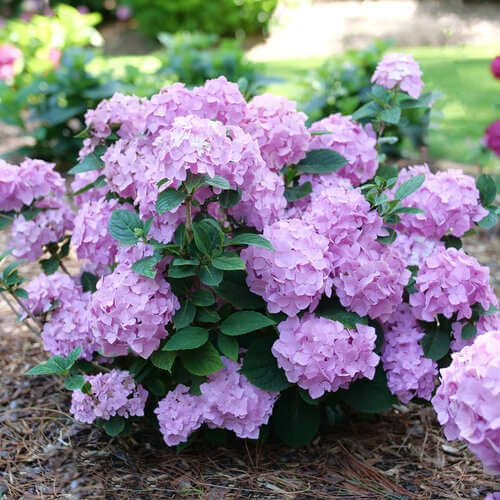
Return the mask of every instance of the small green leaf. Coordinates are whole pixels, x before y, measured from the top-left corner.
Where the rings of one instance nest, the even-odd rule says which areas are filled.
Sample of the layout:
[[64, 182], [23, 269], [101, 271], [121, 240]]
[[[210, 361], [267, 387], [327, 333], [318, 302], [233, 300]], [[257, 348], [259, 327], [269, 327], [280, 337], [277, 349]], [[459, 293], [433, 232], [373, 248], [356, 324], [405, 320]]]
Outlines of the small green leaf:
[[497, 191], [495, 182], [491, 176], [483, 174], [478, 177], [476, 181], [476, 185], [478, 190], [479, 190], [481, 202], [483, 206], [487, 207], [492, 204], [495, 200]]
[[362, 317], [355, 313], [347, 310], [341, 305], [338, 299], [332, 297], [329, 299], [323, 299], [318, 306], [316, 312], [319, 316], [342, 323], [347, 329], [355, 329], [357, 324], [361, 324], [368, 325], [368, 320], [366, 317]]
[[213, 187], [224, 190], [228, 190], [232, 189], [228, 181], [224, 178], [220, 176], [208, 177], [210, 176], [205, 176], [204, 183]]
[[233, 239], [225, 241], [224, 246], [245, 245], [250, 245], [265, 248], [270, 250], [274, 250], [271, 244], [267, 239], [260, 235], [249, 233], [244, 233], [236, 236]]
[[193, 276], [195, 276], [197, 272], [197, 268], [189, 266], [170, 266], [168, 270], [168, 277], [171, 278], [183, 278]]
[[153, 279], [155, 278], [157, 273], [156, 266], [161, 260], [161, 256], [155, 254], [155, 255], [148, 257], [143, 258], [135, 262], [132, 267], [132, 270], [138, 274]]
[[379, 112], [384, 109], [377, 103], [372, 100], [361, 107], [356, 111], [352, 115], [352, 119], [356, 120], [360, 120], [362, 119], [376, 116]]
[[191, 324], [193, 321], [196, 313], [196, 309], [190, 301], [186, 301], [181, 307], [174, 315], [173, 320], [175, 326], [177, 330], [184, 328]]
[[489, 214], [479, 221], [477, 224], [481, 227], [488, 230], [493, 228], [494, 227], [495, 227], [498, 222], [498, 217], [494, 209], [490, 209]]
[[168, 188], [159, 194], [156, 203], [156, 210], [160, 215], [168, 211], [171, 211], [175, 209], [184, 201], [186, 197], [185, 193], [179, 191], [174, 188]]
[[388, 232], [388, 236], [379, 236], [377, 239], [378, 242], [385, 244], [389, 244], [393, 243], [396, 239], [397, 238], [397, 234], [395, 230], [391, 228], [387, 227], [383, 228]]
[[106, 148], [98, 149], [103, 147], [101, 147], [97, 147], [96, 150], [88, 155], [76, 165], [67, 172], [74, 175], [90, 171], [98, 170], [104, 167], [104, 163], [100, 156], [102, 155]]
[[70, 369], [76, 362], [79, 358], [82, 352], [82, 347], [78, 346], [71, 351], [65, 359], [66, 361], [66, 369]]
[[201, 347], [195, 350], [184, 351], [181, 355], [184, 367], [191, 373], [195, 375], [202, 376], [209, 375], [223, 368], [223, 364], [220, 358], [220, 355], [211, 342], [207, 342]]
[[426, 327], [426, 333], [420, 342], [424, 352], [425, 357], [432, 359], [434, 361], [438, 361], [442, 358], [449, 352], [450, 344], [450, 337], [449, 332], [436, 325], [432, 324]]
[[420, 174], [411, 178], [402, 184], [398, 187], [395, 193], [395, 199], [399, 200], [403, 200], [421, 187], [425, 180], [425, 174]]
[[219, 332], [217, 338], [217, 344], [219, 349], [223, 355], [230, 359], [234, 361], [238, 361], [239, 348], [239, 344], [236, 338], [225, 335]]
[[255, 386], [266, 391], [273, 392], [280, 392], [290, 386], [283, 370], [278, 366], [276, 358], [273, 355], [271, 349], [276, 339], [268, 336], [258, 337], [250, 346], [243, 359], [243, 364], [240, 372]]
[[173, 266], [198, 266], [201, 262], [197, 259], [192, 259], [174, 258], [170, 265]]
[[284, 195], [286, 199], [289, 203], [299, 200], [311, 194], [312, 190], [312, 183], [308, 181], [302, 184], [292, 187], [286, 188]]
[[418, 214], [425, 213], [425, 211], [421, 209], [413, 207], [398, 207], [392, 212], [395, 214], [403, 213], [404, 214]]
[[211, 255], [215, 249], [221, 247], [224, 241], [224, 234], [216, 221], [207, 218], [193, 224], [193, 234], [196, 247], [203, 255]]
[[64, 382], [64, 387], [68, 390], [72, 391], [81, 389], [85, 383], [85, 379], [84, 376], [80, 375], [73, 375], [68, 377], [67, 377]]
[[216, 323], [220, 321], [220, 315], [215, 311], [208, 309], [199, 309], [197, 312], [197, 317], [196, 315], [197, 321], [198, 321], [202, 323]]
[[206, 290], [198, 290], [192, 294], [191, 299], [194, 305], [202, 307], [207, 307], [212, 305], [215, 303], [215, 299], [213, 295], [210, 291]]
[[198, 272], [198, 275], [202, 283], [208, 286], [212, 287], [217, 286], [222, 282], [223, 276], [223, 271], [217, 269], [211, 265], [205, 265], [201, 266]]
[[252, 293], [244, 283], [240, 283], [234, 282], [228, 279], [224, 279], [218, 286], [214, 288], [216, 293], [229, 303], [236, 307], [243, 309], [265, 309], [265, 303], [261, 297]]
[[243, 260], [238, 256], [230, 256], [220, 255], [222, 256], [215, 257], [212, 261], [212, 265], [216, 268], [224, 271], [241, 270], [245, 270], [245, 264]]
[[173, 351], [157, 351], [152, 354], [150, 359], [152, 364], [156, 367], [163, 370], [170, 372], [172, 371], [172, 367], [178, 354], [177, 352]]
[[401, 109], [398, 107], [391, 107], [393, 108], [386, 109], [380, 113], [380, 119], [385, 122], [393, 125], [397, 125], [399, 123], [401, 116]]
[[29, 294], [28, 293], [25, 289], [19, 288], [18, 288], [14, 290], [14, 295], [15, 295], [20, 298], [24, 299], [28, 299], [29, 298]]
[[93, 293], [96, 291], [96, 285], [98, 281], [98, 277], [95, 275], [89, 272], [83, 272], [80, 279], [82, 287], [83, 292], [87, 292], [89, 291]]
[[189, 326], [177, 331], [173, 336], [169, 338], [162, 350], [165, 351], [189, 350], [198, 348], [207, 342], [209, 334], [208, 330], [199, 327]]
[[137, 237], [138, 232], [143, 231], [143, 225], [137, 213], [128, 210], [118, 209], [113, 211], [108, 224], [109, 234], [116, 240], [125, 245], [131, 245], [136, 244], [139, 240], [138, 235]]
[[462, 339], [466, 340], [471, 339], [475, 337], [477, 333], [477, 327], [472, 324], [469, 323], [462, 327], [461, 335]]
[[229, 208], [237, 204], [241, 200], [242, 194], [240, 190], [231, 190], [229, 189], [222, 192], [219, 196], [219, 201], [220, 205], [224, 208]]
[[299, 162], [298, 167], [300, 172], [312, 174], [322, 174], [334, 172], [342, 168], [347, 164], [347, 160], [337, 152], [329, 149], [316, 149], [307, 153], [305, 158]]
[[234, 336], [241, 335], [275, 325], [274, 321], [263, 314], [253, 311], [240, 311], [232, 314], [221, 323], [220, 329], [225, 335]]
[[103, 174], [94, 181], [88, 184], [83, 187], [72, 193], [70, 195], [74, 197], [82, 194], [92, 189], [105, 186], [106, 184], [106, 178]]
[[39, 261], [42, 268], [42, 269], [46, 275], [50, 275], [55, 273], [58, 270], [59, 266], [59, 262], [57, 258], [55, 257], [51, 257], [47, 259], [43, 259]]
[[114, 437], [120, 434], [124, 430], [125, 426], [125, 418], [118, 416], [113, 416], [108, 420], [104, 421], [103, 426], [104, 430], [110, 437]]

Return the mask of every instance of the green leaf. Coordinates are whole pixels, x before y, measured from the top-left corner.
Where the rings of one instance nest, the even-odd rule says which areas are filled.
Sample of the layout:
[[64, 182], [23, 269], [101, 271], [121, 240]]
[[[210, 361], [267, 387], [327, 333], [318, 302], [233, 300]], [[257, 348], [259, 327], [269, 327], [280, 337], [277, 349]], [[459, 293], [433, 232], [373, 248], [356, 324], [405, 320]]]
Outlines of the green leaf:
[[106, 178], [103, 174], [94, 181], [88, 184], [83, 187], [72, 193], [70, 195], [74, 197], [84, 193], [94, 188], [96, 188], [101, 187], [106, 185]]
[[391, 228], [387, 227], [383, 227], [389, 234], [386, 236], [379, 236], [377, 239], [378, 242], [385, 244], [389, 244], [393, 243], [396, 239], [397, 238], [397, 234], [395, 230]]
[[339, 392], [339, 396], [353, 409], [364, 413], [378, 413], [390, 409], [396, 400], [388, 388], [386, 375], [380, 362], [376, 369], [374, 379], [363, 378], [351, 383], [348, 389]]
[[313, 150], [307, 153], [305, 158], [299, 162], [298, 167], [300, 172], [312, 174], [322, 174], [334, 172], [342, 168], [347, 164], [347, 160], [337, 152], [329, 149], [316, 149], [318, 150]]
[[76, 165], [67, 172], [74, 175], [90, 171], [98, 170], [104, 167], [104, 163], [101, 157], [106, 149], [102, 146], [98, 146], [93, 152], [89, 154], [82, 160]]
[[170, 265], [173, 266], [198, 266], [201, 262], [197, 259], [192, 259], [174, 258]]
[[20, 288], [16, 288], [14, 291], [14, 295], [20, 298], [24, 299], [28, 299], [29, 297], [29, 296], [28, 292], [24, 289]]
[[37, 375], [60, 374], [64, 373], [71, 368], [76, 360], [72, 360], [74, 353], [77, 353], [77, 358], [81, 352], [81, 347], [78, 347], [69, 354], [67, 358], [57, 355], [50, 358], [44, 363], [37, 365], [28, 371], [26, 375]]
[[224, 334], [232, 336], [241, 335], [275, 325], [274, 321], [261, 313], [253, 311], [240, 311], [232, 314], [221, 323], [220, 329]]
[[208, 341], [209, 331], [199, 327], [189, 326], [177, 331], [173, 336], [169, 338], [162, 350], [165, 351], [192, 350], [202, 346]]
[[83, 272], [80, 279], [82, 287], [83, 292], [87, 292], [89, 291], [93, 293], [96, 291], [96, 285], [98, 280], [97, 276], [89, 272]]
[[289, 187], [285, 189], [284, 195], [286, 199], [289, 203], [296, 201], [305, 197], [312, 193], [312, 183], [308, 181], [302, 184], [293, 187]]
[[120, 434], [124, 430], [126, 421], [125, 422], [125, 418], [118, 416], [113, 416], [108, 420], [104, 421], [103, 426], [104, 430], [110, 437], [114, 437]]
[[191, 276], [195, 276], [197, 272], [197, 268], [189, 266], [170, 266], [168, 272], [168, 277], [173, 278], [183, 278]]
[[217, 344], [219, 349], [223, 355], [230, 359], [234, 361], [238, 361], [239, 348], [239, 344], [236, 338], [225, 335], [219, 332], [217, 338]]
[[447, 235], [443, 237], [442, 236], [441, 241], [445, 243], [445, 248], [450, 248], [461, 249], [463, 245], [461, 239], [455, 236], [451, 235]]
[[395, 199], [399, 200], [403, 200], [421, 187], [425, 180], [425, 174], [420, 174], [411, 178], [407, 181], [400, 185], [397, 189], [395, 193]]
[[276, 358], [272, 355], [271, 348], [277, 338], [265, 336], [256, 339], [250, 346], [243, 359], [243, 364], [240, 372], [255, 386], [266, 391], [273, 392], [280, 392], [291, 385], [286, 378], [284, 371], [278, 366]]
[[383, 109], [377, 102], [371, 101], [361, 107], [356, 111], [352, 115], [352, 119], [356, 120], [360, 120], [362, 119], [376, 116]]
[[218, 286], [222, 282], [223, 276], [223, 271], [217, 269], [211, 265], [204, 265], [206, 266], [201, 266], [198, 272], [198, 275], [202, 283], [208, 286]]
[[482, 174], [478, 177], [476, 181], [476, 185], [478, 190], [479, 190], [481, 202], [483, 206], [487, 207], [492, 204], [495, 200], [497, 191], [495, 182], [491, 176]]
[[0, 230], [2, 230], [8, 227], [13, 221], [15, 216], [15, 212], [0, 212]]
[[238, 283], [225, 278], [214, 290], [216, 294], [220, 296], [229, 303], [234, 306], [243, 309], [265, 309], [265, 303], [262, 298], [252, 293], [244, 283]]
[[213, 187], [218, 188], [224, 190], [229, 190], [232, 188], [231, 187], [228, 181], [224, 178], [220, 176], [208, 177], [210, 176], [205, 176], [204, 183]]
[[46, 275], [50, 275], [55, 273], [58, 270], [59, 266], [59, 262], [57, 258], [55, 257], [51, 257], [47, 259], [43, 259], [39, 261], [42, 268], [42, 269]]
[[77, 390], [82, 388], [85, 383], [85, 379], [84, 376], [80, 375], [74, 375], [67, 377], [64, 382], [64, 387], [68, 390], [72, 391]]
[[181, 355], [184, 367], [191, 373], [195, 375], [202, 376], [208, 375], [217, 371], [223, 368], [223, 364], [221, 360], [218, 352], [211, 342], [207, 342], [201, 347], [195, 350], [184, 351]]
[[224, 255], [216, 257], [212, 260], [212, 265], [216, 268], [224, 271], [241, 270], [245, 270], [245, 264], [243, 260], [238, 256], [227, 256]]
[[220, 315], [215, 311], [208, 309], [199, 309], [196, 316], [197, 320], [198, 321], [202, 323], [216, 323], [220, 321]]
[[367, 325], [369, 320], [365, 317], [362, 317], [355, 313], [345, 309], [336, 298], [331, 298], [329, 299], [323, 299], [318, 306], [316, 312], [319, 316], [342, 323], [347, 329], [355, 329], [357, 324], [362, 324]]
[[408, 214], [416, 214], [425, 213], [425, 211], [421, 209], [413, 207], [398, 207], [391, 213], [397, 214], [401, 213]]
[[197, 290], [192, 295], [191, 299], [194, 305], [203, 307], [207, 307], [212, 305], [215, 303], [215, 299], [213, 295], [210, 291], [206, 290]]
[[260, 235], [249, 233], [244, 233], [236, 236], [233, 239], [225, 241], [224, 246], [243, 245], [250, 245], [265, 248], [270, 250], [274, 250], [271, 244], [267, 239]]
[[286, 391], [278, 400], [274, 408], [273, 415], [273, 426], [276, 433], [283, 442], [288, 446], [296, 448], [304, 446], [310, 443], [319, 430], [321, 413], [319, 407], [307, 404], [303, 400], [300, 396], [297, 391]]
[[82, 347], [78, 346], [71, 351], [65, 359], [66, 361], [66, 369], [69, 369], [68, 370], [76, 363], [80, 356], [82, 351]]
[[186, 301], [181, 307], [174, 315], [173, 320], [175, 326], [177, 330], [184, 328], [191, 324], [193, 321], [196, 313], [196, 309], [190, 301]]
[[448, 353], [450, 348], [450, 336], [448, 331], [434, 324], [431, 324], [425, 328], [426, 332], [425, 336], [421, 340], [420, 342], [424, 352], [425, 357], [429, 358], [435, 361], [438, 361]]
[[219, 196], [219, 201], [220, 205], [224, 208], [228, 208], [237, 204], [241, 200], [242, 194], [240, 190], [230, 190], [230, 189], [222, 192]]
[[494, 227], [495, 227], [498, 222], [498, 217], [494, 209], [490, 209], [489, 214], [479, 221], [477, 224], [481, 227], [488, 230], [493, 228]]
[[161, 256], [155, 254], [155, 255], [148, 257], [143, 258], [137, 261], [133, 264], [132, 269], [136, 273], [149, 278], [154, 279], [157, 273], [156, 266], [161, 260]]
[[193, 234], [196, 247], [203, 255], [212, 255], [212, 252], [217, 248], [221, 247], [224, 241], [224, 234], [217, 223], [210, 219], [204, 219], [199, 222], [193, 224]]
[[386, 109], [380, 113], [379, 117], [383, 121], [390, 124], [396, 125], [399, 123], [401, 116], [401, 109], [398, 107], [391, 107], [393, 108]]
[[472, 324], [468, 323], [462, 328], [461, 335], [462, 339], [466, 340], [471, 339], [475, 337], [477, 333], [477, 327]]
[[109, 233], [114, 239], [125, 245], [131, 245], [135, 244], [139, 241], [138, 234], [143, 231], [143, 225], [137, 213], [127, 210], [117, 209], [113, 211], [108, 224]]
[[156, 367], [163, 370], [167, 371], [171, 373], [173, 365], [178, 354], [177, 352], [173, 351], [157, 351], [152, 354], [150, 359], [152, 364]]
[[160, 215], [168, 211], [171, 211], [175, 209], [184, 201], [186, 197], [185, 193], [179, 191], [174, 188], [168, 188], [159, 194], [156, 203], [156, 210]]

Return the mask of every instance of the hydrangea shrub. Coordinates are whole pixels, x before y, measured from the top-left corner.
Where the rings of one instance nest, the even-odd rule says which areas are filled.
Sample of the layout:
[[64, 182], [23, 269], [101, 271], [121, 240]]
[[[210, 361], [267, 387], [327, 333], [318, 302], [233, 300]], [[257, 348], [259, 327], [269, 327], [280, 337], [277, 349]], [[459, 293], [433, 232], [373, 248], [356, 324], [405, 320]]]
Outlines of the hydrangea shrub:
[[[289, 446], [300, 446], [310, 442], [333, 413], [352, 411], [374, 413], [386, 410], [398, 401], [432, 400], [450, 438], [462, 437], [488, 466], [498, 464], [498, 356], [498, 326], [497, 301], [489, 280], [489, 271], [461, 248], [461, 237], [478, 226], [494, 227], [497, 215], [495, 183], [486, 175], [475, 180], [459, 171], [433, 173], [425, 164], [398, 170], [380, 161], [378, 134], [385, 115], [375, 115], [376, 127], [336, 114], [307, 127], [307, 117], [286, 99], [265, 94], [246, 102], [236, 86], [222, 77], [190, 90], [177, 83], [146, 100], [117, 94], [86, 114], [86, 135], [70, 190], [49, 163], [29, 159], [18, 166], [0, 162], [1, 226], [11, 231], [0, 283], [0, 292], [33, 330], [40, 330], [44, 347], [53, 357], [30, 370], [29, 374], [61, 374], [72, 393], [71, 413], [81, 422], [96, 423], [112, 436], [127, 432], [131, 424], [147, 418], [156, 425], [168, 446], [181, 445], [213, 429], [225, 429], [240, 438], [262, 439], [272, 431]], [[376, 104], [386, 111], [397, 105], [428, 106], [419, 100], [420, 72], [411, 59], [394, 57], [381, 63], [375, 75], [377, 96], [389, 92], [389, 101]], [[19, 271], [20, 261], [9, 262], [8, 254], [39, 264], [44, 272], [26, 284]], [[66, 264], [69, 253], [80, 262], [79, 272]], [[466, 378], [468, 384], [462, 395], [460, 385]]]

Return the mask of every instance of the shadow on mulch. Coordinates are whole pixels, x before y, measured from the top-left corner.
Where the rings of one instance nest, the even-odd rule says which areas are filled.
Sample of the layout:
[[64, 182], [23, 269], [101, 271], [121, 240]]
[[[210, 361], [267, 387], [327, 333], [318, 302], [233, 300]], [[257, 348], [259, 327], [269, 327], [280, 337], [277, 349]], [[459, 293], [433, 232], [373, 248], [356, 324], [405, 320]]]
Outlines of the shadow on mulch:
[[314, 499], [337, 498], [358, 499], [471, 498], [481, 496], [495, 489], [495, 480], [484, 475], [480, 463], [461, 446], [447, 444], [436, 421], [432, 409], [413, 406], [402, 407], [372, 422], [351, 422], [338, 431], [319, 438], [310, 446], [297, 450], [278, 445], [241, 442], [225, 447], [196, 444], [180, 453], [163, 446], [160, 436], [136, 434], [129, 438], [109, 438], [93, 427], [75, 423], [68, 413], [69, 403], [68, 391], [63, 391], [59, 380], [51, 377], [27, 378], [23, 374], [31, 366], [44, 359], [39, 339], [4, 316], [0, 317], [0, 361], [2, 365], [0, 380], [0, 492], [11, 499], [28, 498], [53, 499], [66, 498], [151, 499], [172, 497], [191, 498], [309, 498]]

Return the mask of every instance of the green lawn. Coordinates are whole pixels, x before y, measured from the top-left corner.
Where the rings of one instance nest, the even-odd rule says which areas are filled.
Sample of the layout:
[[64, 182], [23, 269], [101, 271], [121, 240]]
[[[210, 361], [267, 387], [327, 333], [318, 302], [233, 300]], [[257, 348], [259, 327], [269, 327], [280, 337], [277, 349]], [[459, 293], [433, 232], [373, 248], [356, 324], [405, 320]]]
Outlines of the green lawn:
[[[395, 49], [413, 54], [420, 64], [424, 73], [424, 80], [429, 89], [442, 91], [443, 97], [435, 103], [435, 114], [429, 139], [431, 157], [442, 158], [464, 163], [473, 162], [472, 151], [483, 134], [485, 127], [500, 115], [498, 108], [495, 109], [495, 102], [500, 104], [500, 83], [491, 76], [489, 69], [491, 58], [497, 55], [498, 48], [491, 46], [477, 47], [422, 47]], [[313, 67], [321, 63], [321, 60], [284, 60], [267, 63], [266, 72], [283, 76], [285, 82], [273, 85], [270, 90], [275, 93], [281, 93], [293, 99], [299, 99], [301, 90], [299, 83]], [[494, 160], [495, 166], [500, 167], [498, 160]]]

